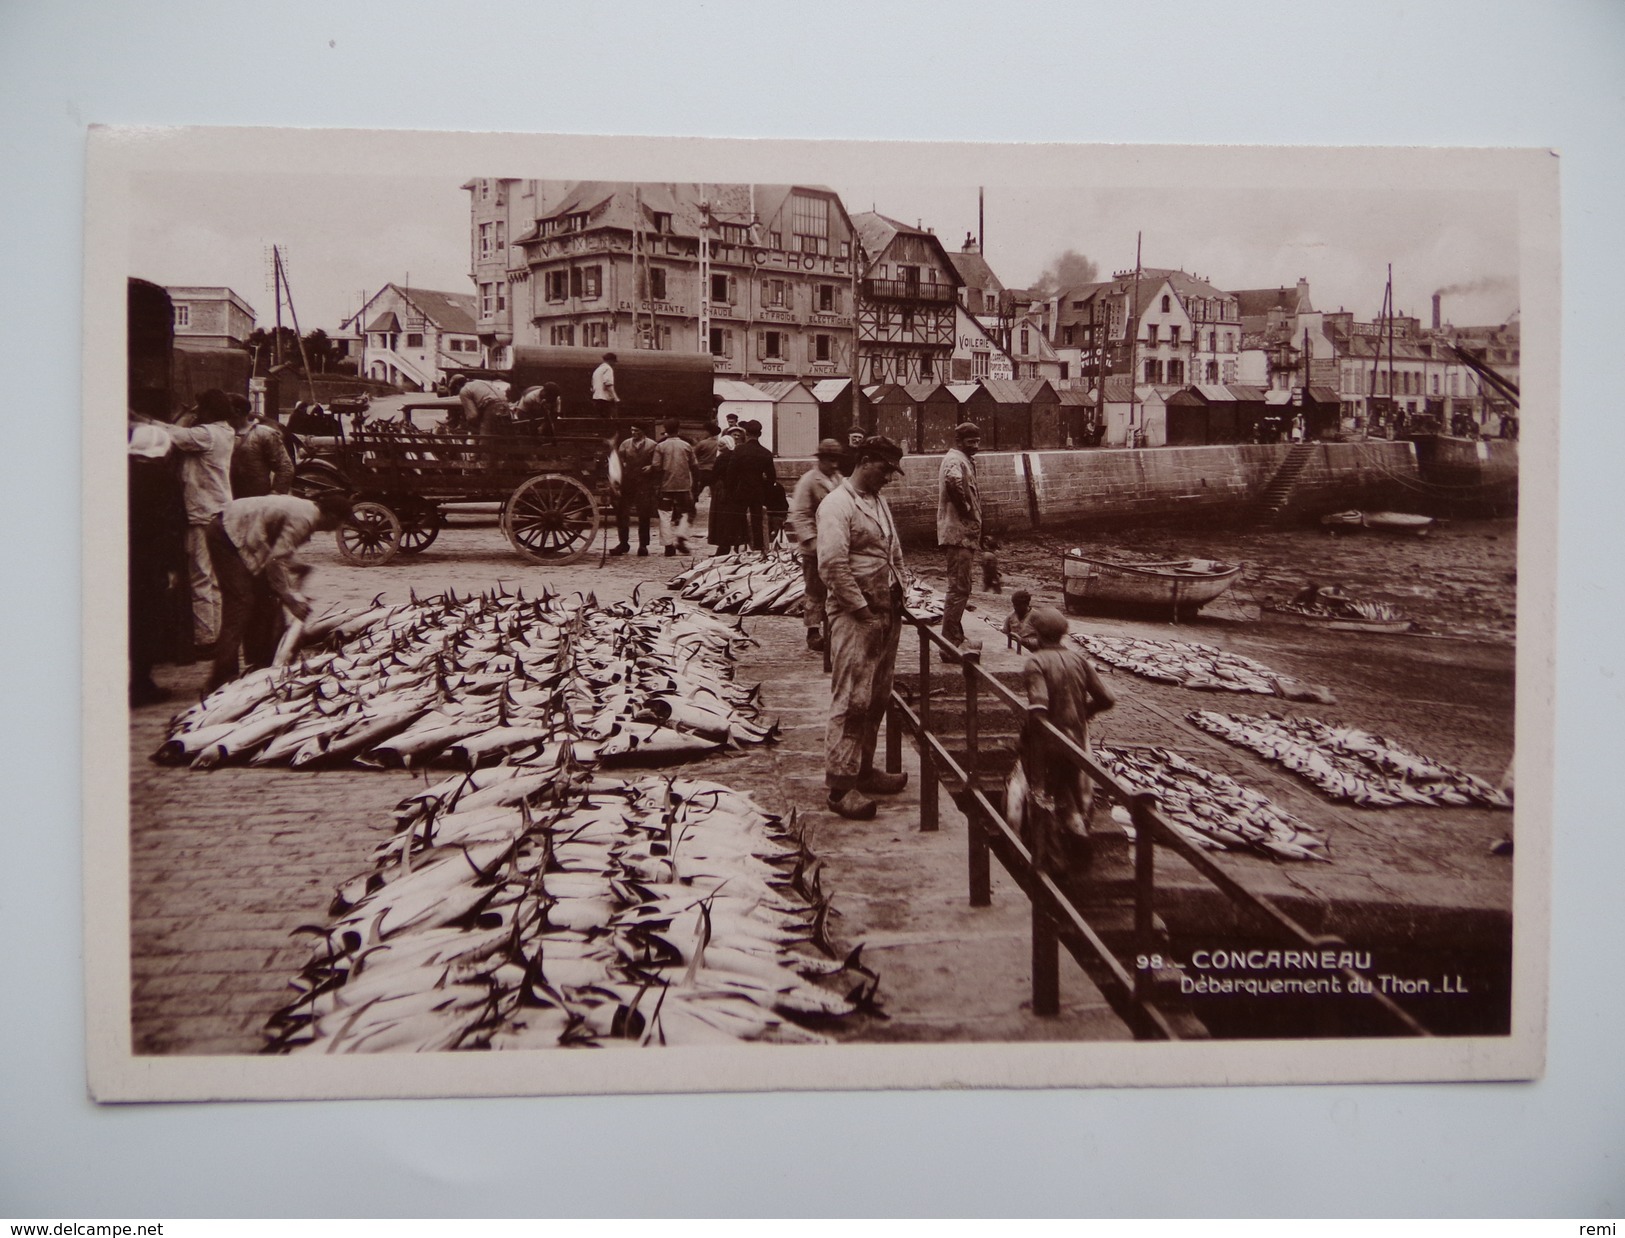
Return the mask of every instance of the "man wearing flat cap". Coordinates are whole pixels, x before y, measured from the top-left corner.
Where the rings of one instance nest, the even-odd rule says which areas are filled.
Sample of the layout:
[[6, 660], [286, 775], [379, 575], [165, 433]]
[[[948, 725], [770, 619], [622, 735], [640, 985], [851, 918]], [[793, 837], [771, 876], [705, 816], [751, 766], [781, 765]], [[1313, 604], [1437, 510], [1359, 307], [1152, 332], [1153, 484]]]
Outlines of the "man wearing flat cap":
[[824, 439], [817, 445], [815, 465], [798, 479], [789, 503], [788, 523], [797, 543], [804, 581], [803, 615], [808, 650], [821, 651], [826, 647], [823, 631], [826, 592], [817, 565], [817, 526], [816, 513], [821, 503], [843, 480], [840, 467], [847, 449], [835, 439]]
[[896, 523], [880, 491], [901, 469], [902, 449], [888, 437], [868, 437], [857, 447], [854, 473], [826, 497], [817, 509], [817, 566], [827, 593], [828, 636], [832, 671], [832, 705], [826, 732], [826, 782], [830, 810], [852, 819], [871, 819], [877, 811], [870, 794], [894, 794], [906, 787], [906, 774], [881, 772], [872, 766], [876, 742], [891, 692], [901, 619], [903, 563]]
[[980, 428], [966, 421], [955, 428], [956, 446], [945, 454], [938, 474], [937, 541], [947, 552], [947, 594], [941, 629], [944, 638], [956, 645], [964, 644], [963, 615], [969, 600], [975, 558], [982, 539], [982, 511], [974, 462], [981, 440]]

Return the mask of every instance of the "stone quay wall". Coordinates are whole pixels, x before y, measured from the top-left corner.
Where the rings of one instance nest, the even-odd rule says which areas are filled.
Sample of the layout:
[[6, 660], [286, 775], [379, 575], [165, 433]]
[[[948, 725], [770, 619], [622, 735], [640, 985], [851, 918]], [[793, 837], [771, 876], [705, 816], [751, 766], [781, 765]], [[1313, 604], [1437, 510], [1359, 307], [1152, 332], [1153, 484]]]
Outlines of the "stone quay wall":
[[[1290, 452], [1290, 444], [1234, 445], [978, 454], [978, 476], [988, 527], [1002, 535], [1147, 517], [1240, 518], [1255, 510]], [[1287, 512], [1317, 513], [1341, 506], [1395, 502], [1405, 483], [1419, 480], [1415, 448], [1410, 442], [1371, 441], [1315, 443], [1291, 493]], [[940, 455], [910, 455], [903, 459], [903, 474], [885, 492], [905, 541], [929, 544], [934, 540]], [[780, 459], [776, 470], [787, 491], [813, 462], [805, 459]]]

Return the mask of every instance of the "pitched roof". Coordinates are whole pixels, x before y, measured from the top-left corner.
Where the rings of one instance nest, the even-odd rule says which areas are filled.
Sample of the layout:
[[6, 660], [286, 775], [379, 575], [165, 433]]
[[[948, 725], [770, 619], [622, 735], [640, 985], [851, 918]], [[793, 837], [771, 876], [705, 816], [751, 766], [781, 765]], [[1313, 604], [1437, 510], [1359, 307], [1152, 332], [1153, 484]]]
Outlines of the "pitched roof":
[[1238, 402], [1260, 402], [1264, 400], [1265, 393], [1264, 389], [1256, 386], [1241, 384], [1228, 384], [1226, 388]]
[[934, 382], [916, 382], [902, 385], [911, 400], [917, 403], [923, 403], [936, 389], [941, 384]]
[[1051, 396], [1056, 394], [1055, 389], [1048, 380], [1042, 377], [1030, 377], [1028, 378], [1015, 380], [1017, 385], [1022, 391], [1029, 402], [1039, 398], [1047, 388]]
[[1060, 403], [1065, 406], [1079, 406], [1092, 407], [1095, 402], [1091, 393], [1082, 389], [1069, 387], [1061, 389], [1057, 392]]
[[783, 399], [796, 388], [805, 386], [800, 380], [779, 380], [759, 382], [754, 385], [761, 391], [777, 402]]
[[812, 384], [811, 388], [814, 398], [820, 403], [829, 403], [846, 393], [851, 381], [849, 378], [827, 378]]
[[1028, 396], [1018, 384], [1012, 380], [985, 378], [981, 378], [980, 384], [996, 402], [1003, 404], [1026, 404], [1030, 402]]
[[407, 300], [417, 307], [427, 318], [444, 331], [472, 334], [477, 330], [476, 301], [474, 295], [413, 288], [401, 290]]
[[905, 385], [893, 383], [884, 383], [865, 389], [865, 394], [876, 404], [906, 404], [914, 402], [914, 398]]
[[[370, 297], [356, 314], [346, 319], [343, 326], [347, 328], [359, 323], [363, 317], [380, 299], [392, 293], [418, 312], [441, 331], [473, 335], [477, 332], [476, 301], [472, 294], [403, 287], [392, 282], [386, 284]], [[366, 329], [372, 331], [397, 331], [403, 329], [393, 311], [386, 309], [380, 312]]]
[[1004, 287], [981, 253], [960, 252], [949, 252], [949, 258], [966, 287], [1002, 294]]
[[713, 382], [714, 395], [719, 395], [729, 401], [743, 401], [762, 402], [770, 399], [764, 391], [752, 384], [737, 379], [717, 378]]
[[945, 388], [952, 397], [962, 405], [980, 389], [977, 383], [971, 383], [955, 383], [945, 384]]
[[910, 235], [922, 238], [935, 248], [941, 260], [941, 266], [955, 287], [963, 286], [964, 280], [939, 238], [932, 232], [923, 228], [911, 226], [872, 211], [851, 215], [851, 221], [869, 262], [876, 261], [897, 235]]
[[1192, 389], [1209, 402], [1234, 402], [1237, 398], [1229, 388], [1219, 384], [1194, 384]]
[[1261, 330], [1271, 313], [1275, 311], [1288, 315], [1312, 311], [1307, 284], [1301, 283], [1291, 287], [1239, 290], [1229, 293], [1236, 298], [1244, 330], [1249, 332]]

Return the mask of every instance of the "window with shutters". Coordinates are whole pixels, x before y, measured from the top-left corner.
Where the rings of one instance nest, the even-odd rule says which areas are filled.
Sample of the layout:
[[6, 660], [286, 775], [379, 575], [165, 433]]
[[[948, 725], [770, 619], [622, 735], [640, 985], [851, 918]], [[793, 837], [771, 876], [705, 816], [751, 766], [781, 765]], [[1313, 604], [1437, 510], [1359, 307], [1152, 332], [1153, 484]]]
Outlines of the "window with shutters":
[[1157, 324], [1147, 324], [1146, 331], [1146, 343], [1149, 345], [1156, 345], [1158, 341], [1158, 328]]
[[829, 362], [832, 357], [832, 337], [827, 334], [816, 334], [814, 338], [814, 360], [820, 362]]
[[769, 307], [781, 308], [785, 306], [786, 292], [786, 281], [779, 279], [772, 279], [764, 281], [763, 304]]
[[820, 312], [831, 313], [838, 312], [838, 291], [834, 285], [828, 284], [819, 284], [817, 288], [817, 307]]
[[566, 323], [553, 324], [550, 329], [550, 343], [556, 346], [573, 346], [575, 337], [574, 325]]
[[1144, 382], [1153, 384], [1161, 382], [1161, 362], [1157, 359], [1147, 359], [1144, 364]]
[[1211, 360], [1206, 363], [1206, 381], [1209, 383], [1216, 383], [1219, 379], [1219, 366], [1217, 361]]
[[726, 274], [711, 274], [710, 279], [710, 299], [713, 304], [726, 305], [732, 305], [732, 298], [730, 294], [730, 277]]
[[591, 322], [583, 324], [582, 335], [582, 342], [585, 347], [608, 347], [608, 324], [603, 322]]
[[1179, 359], [1171, 359], [1167, 362], [1166, 371], [1167, 377], [1166, 381], [1171, 384], [1182, 384], [1184, 380], [1184, 370], [1183, 361]]
[[553, 302], [568, 300], [570, 275], [569, 271], [557, 270], [547, 272], [545, 278], [546, 300]]
[[709, 331], [709, 351], [714, 356], [725, 356], [725, 329], [713, 326]]
[[767, 331], [762, 333], [763, 344], [762, 353], [763, 357], [771, 359], [782, 359], [784, 352], [784, 334], [778, 331]]

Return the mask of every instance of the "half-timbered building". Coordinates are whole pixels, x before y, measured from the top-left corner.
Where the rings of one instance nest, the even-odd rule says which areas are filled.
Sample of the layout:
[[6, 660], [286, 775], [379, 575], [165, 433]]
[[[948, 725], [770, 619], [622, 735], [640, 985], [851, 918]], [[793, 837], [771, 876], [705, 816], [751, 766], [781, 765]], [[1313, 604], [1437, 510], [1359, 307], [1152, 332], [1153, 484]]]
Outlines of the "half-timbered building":
[[956, 341], [956, 311], [963, 282], [945, 248], [931, 230], [907, 225], [873, 211], [851, 217], [862, 245], [862, 273], [857, 323], [860, 379], [865, 383], [947, 382], [951, 377]]

